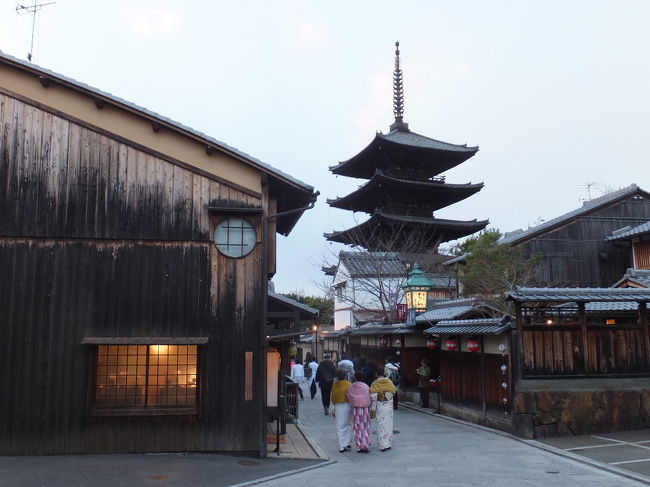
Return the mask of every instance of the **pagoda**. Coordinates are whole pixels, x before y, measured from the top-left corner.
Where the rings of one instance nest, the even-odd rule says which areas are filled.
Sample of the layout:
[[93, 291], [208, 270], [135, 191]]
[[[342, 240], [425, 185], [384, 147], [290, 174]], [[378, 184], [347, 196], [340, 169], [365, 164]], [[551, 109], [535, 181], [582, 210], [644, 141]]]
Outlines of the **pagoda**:
[[403, 118], [404, 105], [403, 78], [399, 56], [399, 43], [396, 41], [395, 64], [393, 83], [393, 107], [395, 120], [387, 134], [378, 132], [370, 144], [355, 156], [330, 168], [333, 174], [368, 180], [355, 191], [346, 196], [327, 200], [330, 206], [355, 212], [363, 212], [371, 216], [365, 221], [349, 229], [325, 234], [326, 240], [363, 247], [370, 251], [385, 251], [417, 253], [436, 252], [440, 243], [458, 239], [484, 229], [489, 221], [464, 221], [435, 218], [434, 212], [465, 199], [481, 190], [484, 184], [448, 184], [440, 174], [464, 162], [476, 154], [478, 147], [451, 144], [426, 137], [411, 131]]

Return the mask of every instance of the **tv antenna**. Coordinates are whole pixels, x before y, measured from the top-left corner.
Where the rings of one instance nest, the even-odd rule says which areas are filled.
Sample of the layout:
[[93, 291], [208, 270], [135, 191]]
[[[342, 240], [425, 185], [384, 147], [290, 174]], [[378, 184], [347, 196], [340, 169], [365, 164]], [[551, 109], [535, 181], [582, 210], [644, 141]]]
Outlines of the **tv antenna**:
[[36, 13], [41, 10], [42, 7], [54, 4], [57, 2], [37, 3], [37, 0], [34, 0], [34, 5], [25, 5], [17, 4], [16, 8], [16, 12], [20, 14], [25, 13], [32, 14], [32, 26], [31, 39], [30, 50], [27, 55], [28, 62], [31, 62], [33, 53]]
[[578, 187], [583, 189], [587, 191], [587, 197], [586, 199], [582, 199], [582, 201], [591, 201], [592, 199], [591, 191], [592, 187], [598, 187], [599, 183], [597, 182], [588, 182], [580, 185]]

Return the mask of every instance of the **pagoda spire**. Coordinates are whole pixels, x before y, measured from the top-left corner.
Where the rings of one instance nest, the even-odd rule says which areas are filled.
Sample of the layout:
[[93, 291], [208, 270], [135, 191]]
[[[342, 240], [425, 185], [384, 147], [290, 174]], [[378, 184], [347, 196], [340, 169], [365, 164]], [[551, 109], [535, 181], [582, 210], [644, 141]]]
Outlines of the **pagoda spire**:
[[395, 42], [395, 68], [393, 74], [393, 110], [395, 118], [395, 122], [390, 126], [390, 130], [401, 130], [408, 131], [408, 124], [403, 122], [404, 103], [403, 74], [400, 67], [399, 50], [399, 42]]

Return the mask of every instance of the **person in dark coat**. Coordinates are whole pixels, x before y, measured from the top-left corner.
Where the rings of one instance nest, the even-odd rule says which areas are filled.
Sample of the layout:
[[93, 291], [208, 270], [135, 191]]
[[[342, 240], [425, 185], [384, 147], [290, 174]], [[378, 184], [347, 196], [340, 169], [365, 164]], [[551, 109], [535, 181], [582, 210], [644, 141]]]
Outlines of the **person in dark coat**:
[[333, 363], [327, 355], [318, 365], [315, 379], [318, 383], [321, 391], [321, 397], [325, 415], [329, 415], [330, 399], [331, 392], [336, 373], [336, 369]]
[[377, 371], [378, 369], [376, 361], [373, 359], [369, 359], [366, 364], [366, 365], [362, 367], [361, 371], [363, 374], [363, 380], [369, 387], [377, 378]]

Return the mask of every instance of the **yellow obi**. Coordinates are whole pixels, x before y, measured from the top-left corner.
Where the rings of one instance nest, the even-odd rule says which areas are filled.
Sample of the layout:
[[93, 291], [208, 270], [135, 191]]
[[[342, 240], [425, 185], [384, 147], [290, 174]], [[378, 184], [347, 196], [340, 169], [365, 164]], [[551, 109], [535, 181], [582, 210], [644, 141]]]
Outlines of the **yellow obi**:
[[346, 395], [347, 389], [351, 386], [351, 382], [344, 380], [337, 380], [334, 384], [332, 388], [331, 395], [331, 402], [334, 404], [344, 403], [349, 402]]

